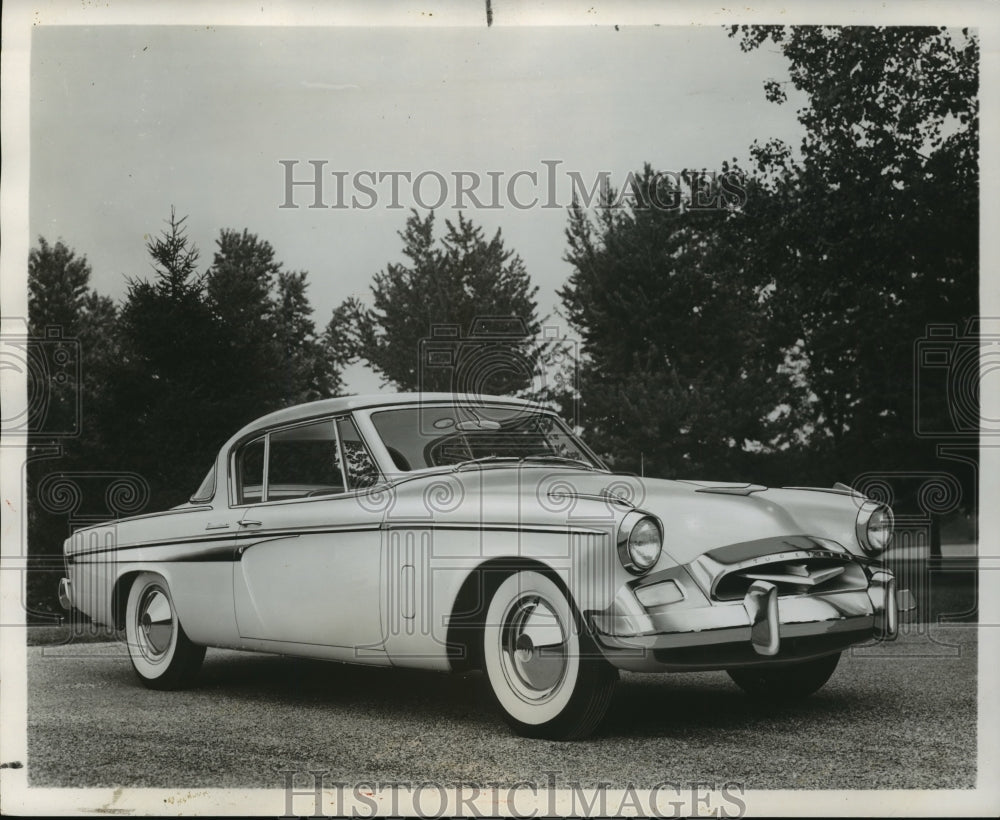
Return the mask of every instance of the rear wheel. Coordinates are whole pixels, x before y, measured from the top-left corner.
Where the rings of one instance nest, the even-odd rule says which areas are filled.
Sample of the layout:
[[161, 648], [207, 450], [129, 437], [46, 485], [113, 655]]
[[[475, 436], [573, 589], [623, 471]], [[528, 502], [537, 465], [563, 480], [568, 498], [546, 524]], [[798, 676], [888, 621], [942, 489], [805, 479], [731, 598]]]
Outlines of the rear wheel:
[[180, 623], [165, 579], [155, 573], [141, 573], [134, 581], [130, 589], [126, 610], [126, 636], [131, 662], [142, 683], [149, 688], [166, 690], [181, 688], [190, 684], [197, 675], [205, 654], [205, 647], [196, 645], [189, 640]]
[[819, 690], [831, 677], [840, 659], [840, 652], [814, 659], [792, 664], [778, 666], [735, 668], [727, 670], [733, 681], [748, 694], [757, 699], [777, 702], [804, 698]]
[[610, 705], [618, 673], [598, 652], [592, 641], [582, 630], [570, 603], [561, 589], [552, 579], [536, 571], [521, 571], [510, 576], [500, 584], [491, 599], [483, 632], [484, 666], [493, 692], [510, 725], [522, 736], [563, 740], [583, 738], [593, 732], [605, 716]]

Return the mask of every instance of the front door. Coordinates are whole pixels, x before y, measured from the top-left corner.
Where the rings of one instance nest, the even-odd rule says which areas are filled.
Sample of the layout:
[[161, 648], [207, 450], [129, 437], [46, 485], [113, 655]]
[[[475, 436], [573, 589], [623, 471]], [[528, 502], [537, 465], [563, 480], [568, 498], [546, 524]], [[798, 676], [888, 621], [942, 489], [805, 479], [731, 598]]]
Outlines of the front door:
[[365, 504], [364, 489], [379, 481], [379, 473], [349, 417], [296, 425], [272, 433], [246, 445], [237, 458], [238, 501], [246, 506], [238, 526], [234, 581], [236, 616], [241, 638], [352, 648], [362, 657], [366, 648], [382, 644], [379, 587], [381, 564], [381, 511]]

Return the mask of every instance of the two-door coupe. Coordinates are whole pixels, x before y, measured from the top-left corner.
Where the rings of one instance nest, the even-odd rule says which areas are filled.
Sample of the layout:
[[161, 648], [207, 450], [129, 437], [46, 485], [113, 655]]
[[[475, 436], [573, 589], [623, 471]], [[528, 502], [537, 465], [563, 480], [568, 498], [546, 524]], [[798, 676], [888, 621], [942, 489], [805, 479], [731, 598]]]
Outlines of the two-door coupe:
[[809, 695], [829, 679], [844, 648], [896, 635], [897, 597], [894, 577], [878, 560], [892, 534], [892, 511], [848, 488], [816, 489], [659, 480], [611, 473], [554, 411], [513, 398], [441, 394], [402, 394], [322, 400], [274, 412], [244, 427], [223, 446], [200, 488], [181, 507], [80, 529], [64, 543], [68, 577], [59, 582], [62, 604], [124, 631], [134, 669], [145, 686], [170, 690], [193, 682], [208, 645], [358, 663], [459, 671], [482, 668], [509, 723], [523, 735], [566, 739], [587, 736], [607, 713], [619, 669], [647, 672], [720, 669], [752, 695], [782, 699]]

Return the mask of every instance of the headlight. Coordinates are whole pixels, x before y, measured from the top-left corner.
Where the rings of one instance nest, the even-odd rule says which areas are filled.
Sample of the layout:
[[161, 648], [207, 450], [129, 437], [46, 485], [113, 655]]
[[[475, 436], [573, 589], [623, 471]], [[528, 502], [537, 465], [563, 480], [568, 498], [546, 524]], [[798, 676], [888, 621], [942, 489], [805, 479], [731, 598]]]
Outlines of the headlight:
[[892, 510], [885, 505], [875, 502], [866, 502], [862, 506], [857, 519], [856, 528], [857, 537], [861, 545], [869, 554], [877, 555], [883, 552], [888, 546], [892, 538], [894, 522]]
[[639, 576], [653, 567], [659, 558], [662, 547], [663, 537], [661, 525], [657, 519], [641, 512], [634, 511], [628, 513], [623, 520], [619, 529], [618, 540], [618, 549], [619, 557], [626, 570]]

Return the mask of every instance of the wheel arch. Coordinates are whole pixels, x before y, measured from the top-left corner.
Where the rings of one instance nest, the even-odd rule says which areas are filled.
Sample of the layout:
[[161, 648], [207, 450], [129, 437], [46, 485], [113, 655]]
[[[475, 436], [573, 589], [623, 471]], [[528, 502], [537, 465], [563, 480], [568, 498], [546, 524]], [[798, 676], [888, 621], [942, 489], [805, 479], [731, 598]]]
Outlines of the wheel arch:
[[116, 580], [111, 595], [111, 609], [112, 621], [114, 628], [120, 630], [125, 628], [125, 622], [127, 603], [130, 589], [135, 579], [146, 570], [140, 569], [131, 569], [121, 574]]
[[485, 622], [486, 613], [493, 593], [505, 579], [516, 572], [529, 570], [538, 572], [553, 580], [567, 598], [576, 617], [580, 618], [578, 607], [574, 597], [561, 576], [542, 560], [526, 557], [504, 557], [485, 560], [468, 573], [461, 586], [452, 605], [446, 637], [448, 659], [453, 672], [464, 672], [482, 668], [483, 662], [481, 642], [478, 637]]
[[170, 582], [167, 576], [157, 568], [138, 565], [121, 573], [116, 580], [113, 587], [110, 601], [112, 622], [116, 630], [124, 629], [129, 592], [136, 578], [145, 573], [151, 573], [163, 578], [169, 588]]

